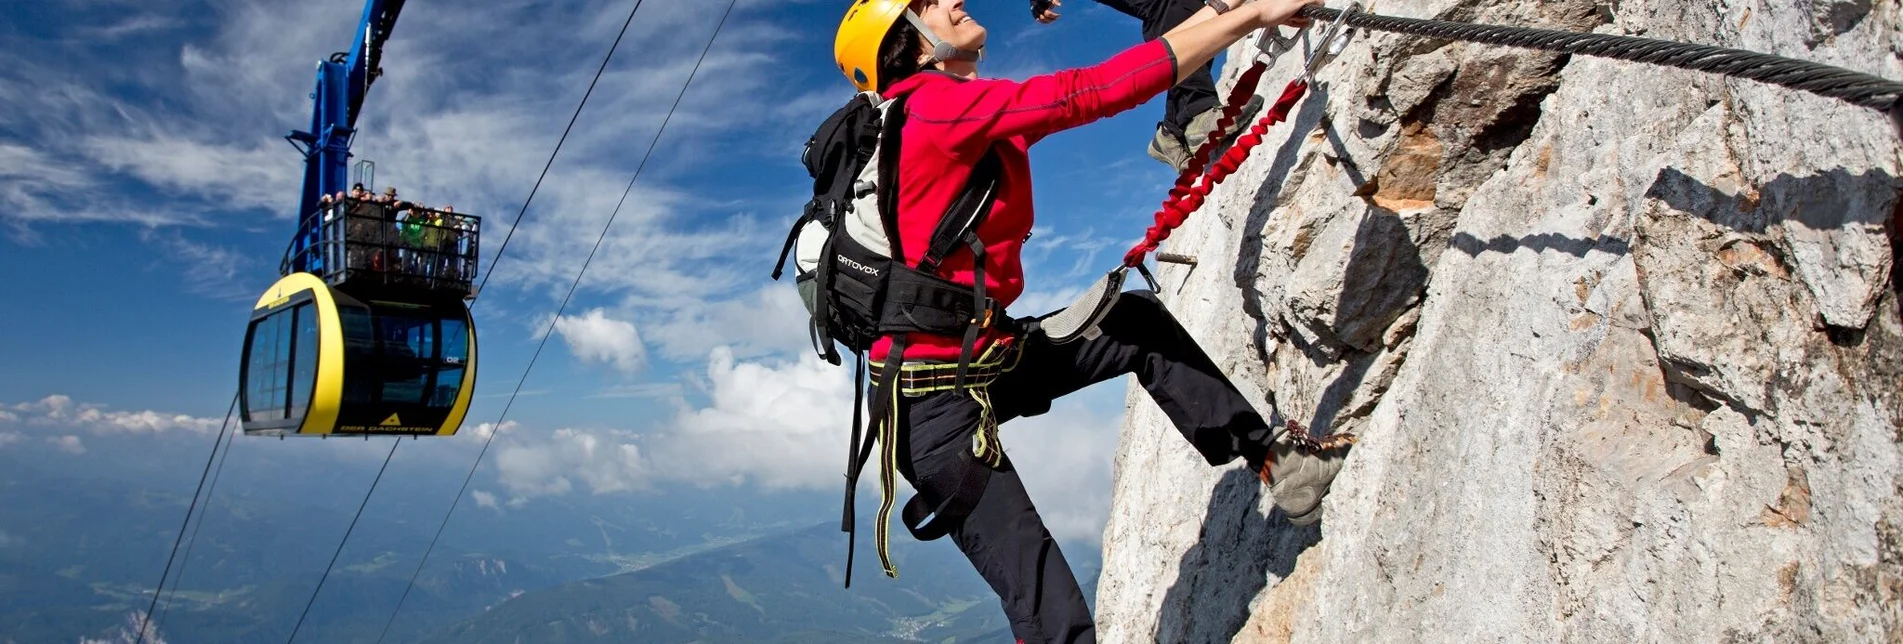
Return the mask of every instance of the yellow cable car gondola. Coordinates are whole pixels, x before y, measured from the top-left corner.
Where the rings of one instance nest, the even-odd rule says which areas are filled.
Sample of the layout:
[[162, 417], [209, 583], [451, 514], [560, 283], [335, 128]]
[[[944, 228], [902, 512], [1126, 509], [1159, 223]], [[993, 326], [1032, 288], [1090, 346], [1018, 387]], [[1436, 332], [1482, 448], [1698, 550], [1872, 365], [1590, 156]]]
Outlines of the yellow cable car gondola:
[[478, 217], [351, 198], [325, 206], [311, 217], [310, 226], [321, 231], [320, 240], [287, 259], [286, 275], [261, 296], [254, 308], [244, 341], [240, 396], [242, 429], [249, 435], [455, 435], [466, 415], [476, 378], [477, 340], [466, 302], [476, 262]]

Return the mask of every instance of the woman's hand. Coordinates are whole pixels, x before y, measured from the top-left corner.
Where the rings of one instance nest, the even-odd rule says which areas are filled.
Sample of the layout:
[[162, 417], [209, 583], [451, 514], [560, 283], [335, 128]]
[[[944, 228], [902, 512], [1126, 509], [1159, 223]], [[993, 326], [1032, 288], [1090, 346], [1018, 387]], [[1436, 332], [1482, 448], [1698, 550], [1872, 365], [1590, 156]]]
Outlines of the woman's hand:
[[1297, 15], [1300, 10], [1309, 5], [1322, 5], [1324, 0], [1255, 0], [1238, 9], [1254, 11], [1257, 27], [1272, 28], [1283, 25], [1299, 28], [1309, 26], [1311, 19]]

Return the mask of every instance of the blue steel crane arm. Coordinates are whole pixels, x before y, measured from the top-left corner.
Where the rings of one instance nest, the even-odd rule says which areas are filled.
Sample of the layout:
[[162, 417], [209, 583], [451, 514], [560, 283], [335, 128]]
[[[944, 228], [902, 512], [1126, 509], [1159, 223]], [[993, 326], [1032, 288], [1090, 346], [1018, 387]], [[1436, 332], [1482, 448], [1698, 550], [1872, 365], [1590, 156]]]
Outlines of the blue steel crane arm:
[[355, 125], [370, 86], [381, 73], [380, 62], [383, 45], [390, 36], [405, 0], [366, 0], [363, 16], [350, 51], [338, 53], [318, 64], [314, 91], [311, 127], [310, 131], [293, 131], [287, 137], [305, 156], [306, 170], [298, 208], [298, 230], [290, 255], [300, 259], [297, 266], [286, 265], [285, 272], [315, 269], [300, 251], [318, 242], [319, 231], [307, 219], [316, 211], [320, 196], [345, 191], [348, 174], [349, 147], [356, 130]]

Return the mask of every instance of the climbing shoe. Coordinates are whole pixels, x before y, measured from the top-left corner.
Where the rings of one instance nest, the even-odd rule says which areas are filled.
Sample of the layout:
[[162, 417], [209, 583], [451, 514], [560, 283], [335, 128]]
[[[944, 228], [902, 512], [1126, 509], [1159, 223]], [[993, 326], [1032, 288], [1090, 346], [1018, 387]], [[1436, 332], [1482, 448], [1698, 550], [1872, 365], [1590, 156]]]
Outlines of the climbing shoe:
[[1258, 476], [1269, 489], [1275, 504], [1285, 512], [1292, 524], [1300, 526], [1312, 525], [1321, 519], [1321, 503], [1344, 462], [1348, 448], [1356, 438], [1351, 434], [1333, 435], [1317, 439], [1310, 436], [1301, 425], [1290, 420], [1285, 430], [1271, 444], [1268, 462], [1258, 467]]

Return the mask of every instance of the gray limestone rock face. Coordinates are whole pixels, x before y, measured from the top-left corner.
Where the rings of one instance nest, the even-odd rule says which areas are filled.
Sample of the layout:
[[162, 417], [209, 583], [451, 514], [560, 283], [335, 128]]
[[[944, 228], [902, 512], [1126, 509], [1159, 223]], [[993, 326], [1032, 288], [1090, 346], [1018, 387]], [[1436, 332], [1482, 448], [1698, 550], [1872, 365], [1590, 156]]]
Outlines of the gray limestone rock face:
[[[1798, 91], [1658, 66], [1365, 32], [1317, 77], [1317, 87], [1162, 249], [1198, 257], [1197, 265], [1160, 265], [1163, 300], [1266, 413], [1359, 437], [1315, 527], [1293, 527], [1241, 463], [1212, 469], [1193, 453], [1141, 389], [1132, 387], [1116, 465], [1115, 494], [1097, 600], [1100, 642], [1903, 641], [1903, 263], [1903, 155], [1898, 128], [1883, 114]], [[1639, 0], [1635, 2], [1426, 0], [1371, 6], [1381, 14], [1630, 34], [1763, 51], [1903, 80], [1903, 11], [1894, 0]], [[1275, 98], [1298, 64], [1285, 59], [1265, 75], [1259, 94]], [[1250, 63], [1252, 42], [1232, 49], [1225, 83]]]

